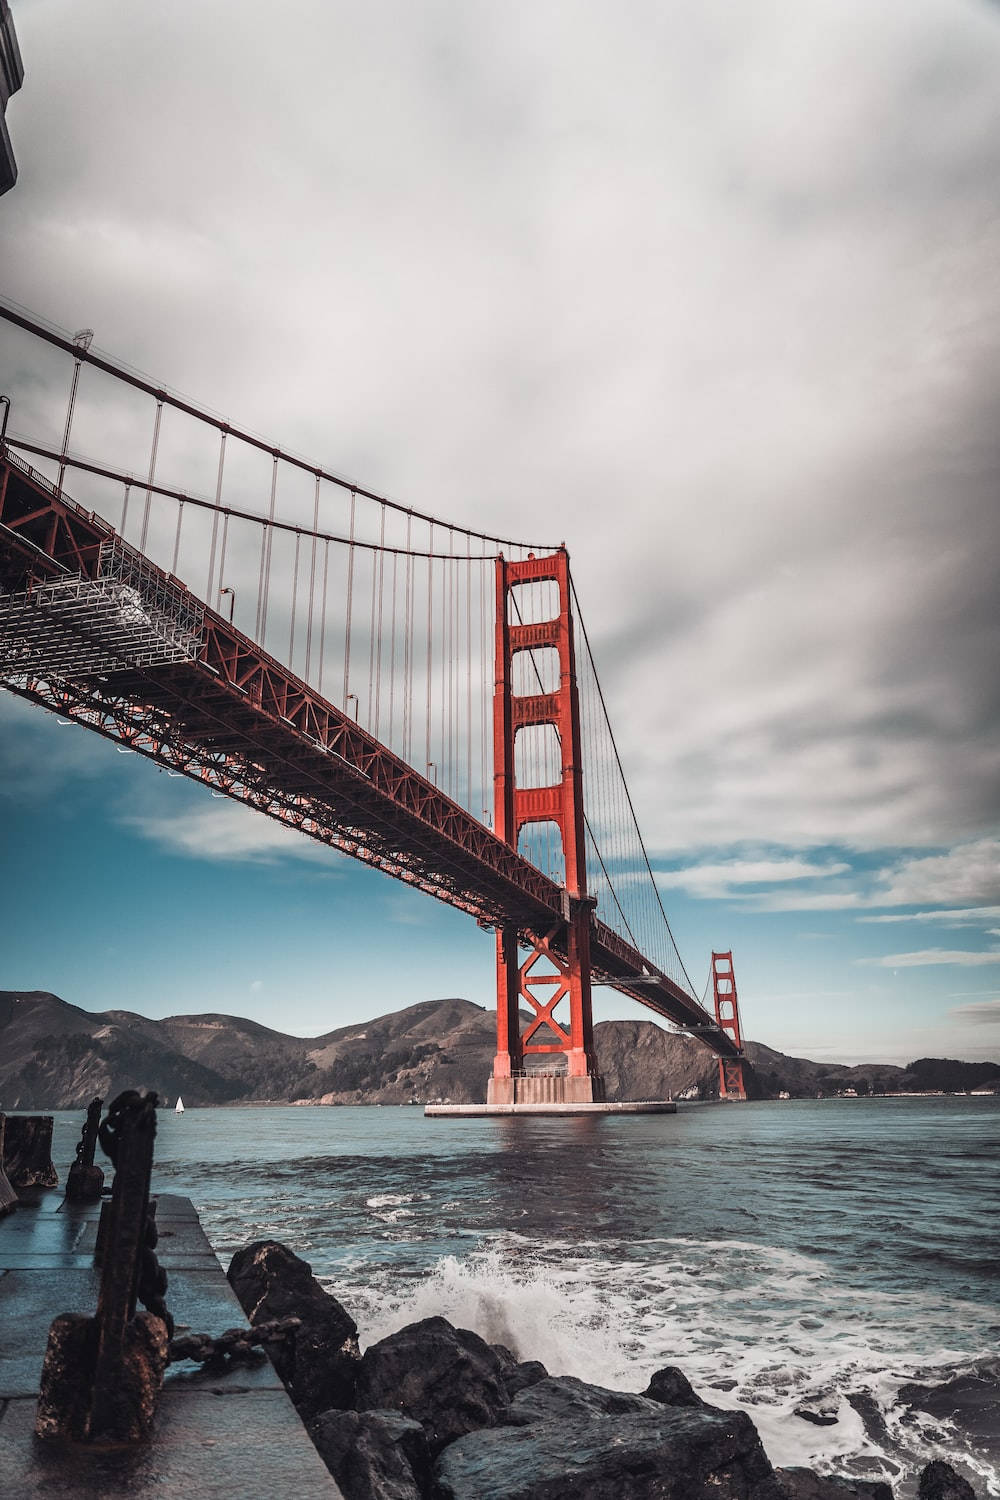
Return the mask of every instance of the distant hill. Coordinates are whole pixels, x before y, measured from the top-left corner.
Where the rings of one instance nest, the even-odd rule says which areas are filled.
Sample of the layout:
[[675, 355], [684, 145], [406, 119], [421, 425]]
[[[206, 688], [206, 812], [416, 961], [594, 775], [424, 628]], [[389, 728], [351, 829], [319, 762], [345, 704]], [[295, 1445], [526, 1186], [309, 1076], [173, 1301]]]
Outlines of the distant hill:
[[[292, 1037], [245, 1019], [213, 1013], [152, 1020], [126, 1011], [88, 1012], [47, 992], [0, 992], [0, 1109], [80, 1108], [97, 1093], [108, 1099], [127, 1087], [151, 1088], [171, 1103], [180, 1093], [191, 1106], [249, 1101], [349, 1103], [472, 1102], [483, 1100], [495, 1049], [495, 1014], [459, 998], [430, 1001], [314, 1038]], [[599, 1023], [594, 1029], [598, 1060], [611, 1098], [718, 1097], [718, 1067], [715, 1055], [698, 1039], [666, 1032], [649, 1021], [628, 1020]], [[758, 1096], [831, 1094], [850, 1088], [863, 1093], [1000, 1088], [1000, 1063], [967, 1063], [944, 1059], [921, 1059], [904, 1069], [883, 1063], [849, 1067], [794, 1058], [752, 1041], [745, 1050], [753, 1068], [753, 1090]]]

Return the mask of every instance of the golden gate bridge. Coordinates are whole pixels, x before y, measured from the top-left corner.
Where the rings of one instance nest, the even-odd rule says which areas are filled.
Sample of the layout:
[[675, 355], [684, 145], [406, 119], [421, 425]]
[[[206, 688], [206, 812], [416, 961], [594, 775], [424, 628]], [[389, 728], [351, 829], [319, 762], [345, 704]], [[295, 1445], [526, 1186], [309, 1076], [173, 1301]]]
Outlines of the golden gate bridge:
[[[94, 350], [89, 329], [71, 337], [19, 308], [0, 305], [13, 347], [0, 405], [0, 681], [6, 689], [459, 908], [497, 934], [497, 1051], [487, 1101], [497, 1107], [548, 1101], [579, 1106], [604, 1100], [593, 1044], [591, 986], [608, 984], [706, 1044], [718, 1054], [722, 1097], [747, 1097], [733, 954], [713, 952], [707, 989], [699, 1000], [678, 951], [644, 844], [586, 632], [565, 546], [524, 542], [442, 520], [376, 494], [228, 422]], [[70, 393], [64, 415], [55, 411], [39, 368], [53, 358], [65, 363]], [[99, 457], [75, 447], [81, 425], [98, 433]]]

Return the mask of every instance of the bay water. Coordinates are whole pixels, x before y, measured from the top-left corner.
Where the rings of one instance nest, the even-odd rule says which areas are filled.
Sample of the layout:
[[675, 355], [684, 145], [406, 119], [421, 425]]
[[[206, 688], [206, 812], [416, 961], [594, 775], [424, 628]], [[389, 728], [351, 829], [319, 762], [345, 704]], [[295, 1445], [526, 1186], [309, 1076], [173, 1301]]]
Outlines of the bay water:
[[[911, 1381], [934, 1384], [959, 1377], [1000, 1352], [1000, 1099], [927, 1097], [680, 1106], [676, 1116], [428, 1119], [414, 1107], [235, 1107], [160, 1113], [154, 1187], [191, 1196], [222, 1264], [252, 1239], [277, 1237], [302, 1256], [357, 1319], [363, 1347], [406, 1323], [438, 1313], [560, 1373], [635, 1392], [664, 1364], [678, 1364], [706, 1400], [750, 1413], [772, 1461], [890, 1479], [901, 1498], [913, 1493], [912, 1475], [933, 1456], [960, 1463], [983, 1495], [1000, 1496], [1000, 1441], [946, 1418], [922, 1415], [897, 1400], [900, 1387]], [[70, 1161], [81, 1117], [57, 1115], [56, 1153]]]

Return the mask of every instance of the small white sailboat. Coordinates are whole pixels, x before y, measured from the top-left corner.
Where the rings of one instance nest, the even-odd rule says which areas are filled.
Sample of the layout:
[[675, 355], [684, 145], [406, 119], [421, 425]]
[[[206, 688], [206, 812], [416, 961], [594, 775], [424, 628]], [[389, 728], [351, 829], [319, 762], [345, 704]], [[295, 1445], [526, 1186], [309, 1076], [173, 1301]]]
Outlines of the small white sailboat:
[[175, 1113], [179, 1114], [183, 1113], [185, 1108], [181, 1096], [178, 1096], [175, 1107]]

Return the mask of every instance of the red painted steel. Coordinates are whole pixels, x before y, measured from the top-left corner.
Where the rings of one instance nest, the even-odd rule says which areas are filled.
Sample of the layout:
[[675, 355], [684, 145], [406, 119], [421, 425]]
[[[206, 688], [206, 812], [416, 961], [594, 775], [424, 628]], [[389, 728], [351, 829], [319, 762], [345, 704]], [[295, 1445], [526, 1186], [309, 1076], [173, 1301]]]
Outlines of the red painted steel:
[[[588, 944], [593, 973], [663, 1018], [695, 1030], [719, 1055], [736, 1056], [731, 1038], [685, 990], [654, 968], [634, 947], [590, 913], [577, 863], [570, 864], [577, 890], [567, 893], [518, 853], [505, 834], [514, 826], [516, 808], [512, 775], [498, 805], [497, 832], [488, 829], [207, 605], [197, 660], [69, 678], [24, 675], [4, 680], [10, 691], [266, 814], [476, 917], [484, 926], [495, 928], [514, 969], [518, 936], [542, 935], [561, 963], [581, 964]], [[4, 446], [0, 450], [0, 590], [14, 593], [63, 575], [96, 579], [101, 545], [116, 536], [111, 526], [61, 493]], [[501, 1009], [516, 1056], [517, 986], [512, 986]], [[585, 1058], [593, 1045], [579, 1009], [579, 1024], [569, 1032], [574, 1049]], [[547, 644], [547, 627], [525, 626], [517, 642]], [[580, 806], [565, 789], [558, 816]], [[576, 848], [583, 850], [576, 822], [571, 823]], [[500, 756], [501, 777], [509, 764]]]
[[[521, 934], [529, 956], [517, 964], [517, 945], [509, 929], [497, 935], [498, 1039], [493, 1078], [505, 1079], [520, 1070], [526, 1055], [564, 1053], [568, 1077], [587, 1078], [597, 1073], [593, 1044], [590, 947], [593, 904], [587, 896], [580, 719], [573, 639], [568, 554], [564, 548], [551, 555], [510, 562], [501, 556], [496, 563], [496, 671], [494, 701], [494, 826], [499, 837], [516, 850], [521, 829], [530, 823], [553, 822], [560, 829], [565, 865], [565, 889], [561, 920], [543, 929], [531, 929]], [[518, 788], [515, 773], [515, 741], [520, 728], [552, 724], [560, 744], [559, 778], [548, 788]], [[555, 691], [515, 696], [512, 687], [512, 660], [518, 651], [547, 648], [559, 653], [559, 686]], [[558, 612], [548, 621], [526, 623], [509, 621], [511, 592], [517, 585], [555, 583], [558, 590]], [[532, 1017], [522, 1032], [519, 1017], [520, 1001], [526, 1002]], [[569, 1020], [563, 1021], [555, 1013], [564, 998], [569, 1004]]]
[[720, 1097], [745, 1100], [747, 1096], [744, 1076], [738, 998], [734, 973], [732, 951], [712, 953], [712, 973], [715, 1016], [720, 1029], [729, 1037], [736, 1051], [736, 1056], [719, 1055]]

